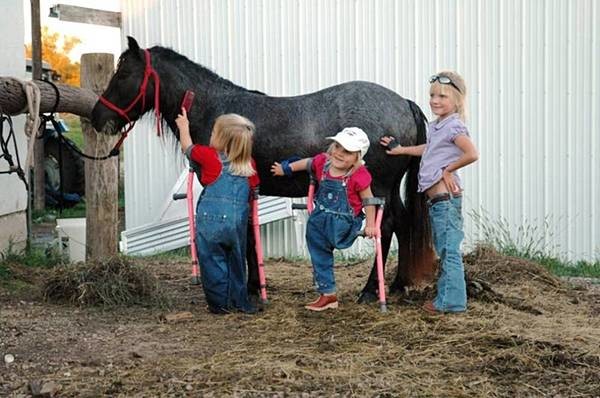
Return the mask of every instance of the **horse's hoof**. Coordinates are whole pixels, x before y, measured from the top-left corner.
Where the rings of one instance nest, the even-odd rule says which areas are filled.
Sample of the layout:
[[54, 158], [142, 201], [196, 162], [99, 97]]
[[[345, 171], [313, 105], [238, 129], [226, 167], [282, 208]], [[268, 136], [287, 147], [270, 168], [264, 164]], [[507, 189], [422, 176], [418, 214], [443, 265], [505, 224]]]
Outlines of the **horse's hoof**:
[[358, 298], [357, 303], [362, 304], [367, 304], [376, 302], [378, 299], [377, 295], [375, 293], [368, 291], [362, 291]]
[[390, 287], [389, 292], [390, 294], [407, 295], [408, 295], [409, 291], [409, 287], [405, 285], [400, 283], [392, 283]]

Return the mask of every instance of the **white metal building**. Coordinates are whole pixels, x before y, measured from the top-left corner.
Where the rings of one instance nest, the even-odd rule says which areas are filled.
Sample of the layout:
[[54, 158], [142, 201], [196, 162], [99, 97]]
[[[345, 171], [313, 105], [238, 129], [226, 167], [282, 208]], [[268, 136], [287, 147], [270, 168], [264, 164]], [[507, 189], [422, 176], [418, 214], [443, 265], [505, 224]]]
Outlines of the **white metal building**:
[[[465, 170], [466, 191], [465, 208], [468, 244], [482, 238], [482, 231], [468, 214], [474, 211], [496, 222], [501, 221], [516, 233], [535, 239], [544, 238], [543, 247], [569, 259], [592, 259], [600, 257], [600, 159], [598, 155], [600, 137], [600, 2], [593, 0], [274, 0], [122, 0], [123, 44], [127, 34], [135, 37], [141, 46], [164, 45], [176, 50], [242, 86], [275, 95], [299, 95], [351, 80], [366, 80], [381, 84], [418, 103], [428, 115], [428, 77], [439, 70], [455, 69], [465, 77], [469, 90], [470, 115], [468, 125], [481, 154], [479, 162]], [[149, 124], [138, 128], [126, 142], [126, 224], [129, 229], [157, 221], [184, 166], [173, 147], [156, 138]], [[290, 219], [264, 226], [266, 254], [274, 256], [302, 254], [297, 242], [303, 242], [301, 228]]]
[[[0, 252], [6, 250], [10, 242], [18, 248], [24, 247], [27, 236], [26, 218], [27, 196], [25, 186], [15, 173], [10, 174], [0, 174]], [[5, 0], [0, 3], [0, 35], [2, 42], [0, 49], [0, 75], [25, 79], [24, 26], [23, 0]], [[26, 158], [27, 142], [24, 132], [24, 116], [12, 117], [22, 166], [24, 167]], [[0, 159], [0, 171], [7, 171], [9, 165], [4, 159]], [[8, 126], [6, 122], [4, 126], [5, 140], [7, 137]], [[14, 159], [12, 142], [9, 148]]]

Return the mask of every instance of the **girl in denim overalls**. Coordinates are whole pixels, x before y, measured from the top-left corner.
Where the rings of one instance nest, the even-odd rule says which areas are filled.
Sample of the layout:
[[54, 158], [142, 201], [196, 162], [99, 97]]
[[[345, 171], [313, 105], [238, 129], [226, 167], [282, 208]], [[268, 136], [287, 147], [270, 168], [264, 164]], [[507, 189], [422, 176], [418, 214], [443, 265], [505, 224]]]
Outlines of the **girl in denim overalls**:
[[430, 220], [436, 253], [440, 258], [440, 275], [437, 284], [437, 294], [434, 300], [424, 304], [422, 308], [428, 313], [449, 312], [465, 312], [467, 302], [464, 269], [460, 246], [464, 237], [462, 213], [462, 183], [455, 171], [478, 160], [478, 152], [471, 140], [467, 129], [464, 125], [466, 86], [462, 77], [454, 72], [445, 71], [430, 77], [430, 106], [437, 119], [429, 123], [427, 143], [419, 146], [402, 146], [392, 137], [383, 137], [379, 143], [387, 147], [387, 153], [391, 155], [399, 155], [422, 156], [419, 174], [419, 191], [425, 193], [428, 199]]
[[[290, 175], [295, 171], [310, 170], [318, 182], [314, 209], [308, 220], [306, 233], [307, 245], [311, 258], [316, 288], [320, 294], [318, 298], [304, 307], [310, 310], [319, 311], [338, 307], [334, 270], [333, 249], [343, 249], [351, 246], [361, 228], [364, 218], [361, 201], [373, 197], [370, 186], [371, 176], [361, 160], [369, 148], [368, 136], [360, 129], [352, 126], [343, 130], [333, 137], [327, 137], [334, 141], [326, 153], [322, 153], [312, 158], [301, 159], [294, 162], [283, 161], [274, 163], [271, 170], [277, 176]], [[365, 231], [367, 237], [375, 237], [375, 209], [370, 206], [365, 208], [367, 221]]]
[[199, 165], [201, 170], [200, 180], [204, 188], [198, 201], [196, 212], [196, 244], [201, 271], [202, 284], [209, 310], [214, 313], [227, 313], [235, 310], [250, 313], [256, 312], [256, 307], [250, 303], [247, 291], [246, 263], [245, 259], [250, 195], [253, 189], [258, 186], [259, 181], [254, 162], [251, 157], [252, 139], [255, 129], [254, 125], [247, 119], [235, 114], [221, 115], [216, 120], [210, 137], [210, 146], [193, 145], [189, 134], [189, 123], [184, 108], [176, 120], [179, 130], [182, 149], [191, 160]]

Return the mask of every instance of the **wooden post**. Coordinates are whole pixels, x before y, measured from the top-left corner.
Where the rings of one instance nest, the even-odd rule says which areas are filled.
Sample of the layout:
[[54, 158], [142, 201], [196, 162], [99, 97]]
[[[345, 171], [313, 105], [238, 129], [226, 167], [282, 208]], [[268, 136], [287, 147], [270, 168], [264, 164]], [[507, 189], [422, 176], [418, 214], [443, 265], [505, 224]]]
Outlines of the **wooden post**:
[[[45, 210], [45, 177], [44, 160], [45, 156], [44, 151], [44, 139], [35, 139], [35, 134], [30, 137], [35, 140], [33, 152], [33, 209], [40, 211]], [[40, 15], [40, 0], [31, 0], [32, 58], [32, 80], [40, 80], [42, 76], [42, 59], [41, 38]]]
[[[117, 255], [118, 231], [118, 157], [113, 157], [102, 161], [85, 160], [86, 223], [86, 260], [92, 260]], [[114, 58], [112, 54], [83, 54], [81, 60], [81, 86], [100, 94], [105, 90], [113, 73], [114, 65]], [[109, 153], [118, 139], [118, 136], [99, 134], [93, 129], [89, 120], [81, 117], [81, 124], [84, 137], [84, 152], [94, 156], [102, 156]]]

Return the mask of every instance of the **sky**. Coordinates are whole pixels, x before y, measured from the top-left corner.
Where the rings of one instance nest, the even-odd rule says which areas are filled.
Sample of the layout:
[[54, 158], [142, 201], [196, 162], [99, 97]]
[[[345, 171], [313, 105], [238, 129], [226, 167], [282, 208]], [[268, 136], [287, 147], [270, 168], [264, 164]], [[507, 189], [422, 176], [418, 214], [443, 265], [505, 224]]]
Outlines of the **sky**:
[[[50, 8], [56, 4], [67, 4], [90, 8], [112, 11], [120, 11], [120, 0], [40, 0], [40, 12], [41, 26], [48, 26], [49, 30], [63, 35], [74, 36], [80, 39], [81, 43], [70, 52], [69, 56], [74, 61], [79, 62], [82, 53], [111, 53], [115, 55], [115, 63], [121, 52], [121, 37], [119, 28], [104, 26], [61, 21], [57, 18], [48, 17]], [[30, 0], [23, 0], [23, 5], [25, 16], [25, 43], [31, 43], [31, 5]]]

